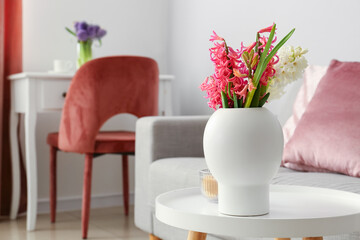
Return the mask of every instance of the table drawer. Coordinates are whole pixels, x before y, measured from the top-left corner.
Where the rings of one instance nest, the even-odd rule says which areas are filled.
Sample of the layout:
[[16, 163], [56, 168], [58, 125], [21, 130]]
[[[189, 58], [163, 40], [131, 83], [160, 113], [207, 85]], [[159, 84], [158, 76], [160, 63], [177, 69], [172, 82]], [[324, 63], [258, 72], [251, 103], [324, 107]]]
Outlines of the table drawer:
[[39, 107], [40, 105], [40, 110], [57, 110], [62, 109], [64, 104], [66, 92], [67, 92], [71, 81], [69, 80], [55, 80], [47, 81], [49, 80], [45, 80], [40, 82], [40, 102]]

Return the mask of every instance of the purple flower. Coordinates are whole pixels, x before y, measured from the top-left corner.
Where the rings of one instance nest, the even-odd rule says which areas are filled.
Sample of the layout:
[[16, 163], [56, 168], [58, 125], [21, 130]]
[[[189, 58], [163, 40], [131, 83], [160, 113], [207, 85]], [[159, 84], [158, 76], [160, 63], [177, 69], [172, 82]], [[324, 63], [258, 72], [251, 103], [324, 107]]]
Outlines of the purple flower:
[[75, 22], [74, 26], [76, 33], [79, 29], [80, 22]]
[[87, 31], [87, 32], [89, 36], [89, 38], [93, 39], [94, 38], [96, 37], [97, 32], [100, 28], [99, 26], [95, 25], [89, 25]]
[[89, 36], [86, 30], [80, 29], [78, 30], [76, 34], [77, 34], [78, 40], [83, 41], [84, 41], [88, 40]]
[[88, 25], [84, 20], [83, 22], [79, 22], [78, 29], [79, 30], [87, 30], [88, 26]]
[[100, 39], [101, 38], [106, 35], [106, 30], [102, 29], [99, 29], [97, 32], [96, 37]]
[[66, 27], [65, 29], [70, 33], [78, 38], [78, 41], [84, 41], [97, 39], [100, 41], [101, 38], [106, 35], [106, 30], [100, 28], [100, 26], [96, 25], [88, 24], [87, 22], [83, 21], [76, 21], [74, 24], [75, 31], [73, 31]]

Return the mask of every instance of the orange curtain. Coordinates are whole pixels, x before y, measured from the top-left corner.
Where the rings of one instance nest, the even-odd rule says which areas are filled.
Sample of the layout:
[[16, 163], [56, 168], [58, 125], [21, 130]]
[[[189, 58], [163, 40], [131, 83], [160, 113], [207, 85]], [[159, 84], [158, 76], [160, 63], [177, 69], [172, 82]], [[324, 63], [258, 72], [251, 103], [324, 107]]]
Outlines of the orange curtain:
[[[10, 83], [7, 79], [7, 76], [14, 73], [18, 73], [22, 71], [22, 0], [0, 0], [0, 215], [9, 215], [12, 189], [11, 178], [11, 159], [9, 135], [9, 123], [10, 101]], [[22, 191], [21, 210], [24, 210], [24, 206], [26, 201], [24, 188], [25, 184], [24, 177], [22, 177]], [[22, 167], [22, 173], [24, 173], [23, 165]]]

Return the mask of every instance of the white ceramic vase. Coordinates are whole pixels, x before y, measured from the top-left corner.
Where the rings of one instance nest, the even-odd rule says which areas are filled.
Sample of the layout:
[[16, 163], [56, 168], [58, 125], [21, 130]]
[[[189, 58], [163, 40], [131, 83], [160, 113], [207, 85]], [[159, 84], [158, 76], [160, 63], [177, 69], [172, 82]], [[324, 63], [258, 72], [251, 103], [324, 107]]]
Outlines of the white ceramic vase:
[[269, 184], [271, 180], [277, 172], [280, 166], [283, 149], [283, 135], [281, 126], [275, 115], [265, 108], [227, 108], [216, 110], [210, 118], [206, 126], [204, 133], [203, 145], [206, 162], [211, 172], [218, 182], [218, 203], [219, 212], [228, 215], [247, 216], [263, 215], [269, 213]]

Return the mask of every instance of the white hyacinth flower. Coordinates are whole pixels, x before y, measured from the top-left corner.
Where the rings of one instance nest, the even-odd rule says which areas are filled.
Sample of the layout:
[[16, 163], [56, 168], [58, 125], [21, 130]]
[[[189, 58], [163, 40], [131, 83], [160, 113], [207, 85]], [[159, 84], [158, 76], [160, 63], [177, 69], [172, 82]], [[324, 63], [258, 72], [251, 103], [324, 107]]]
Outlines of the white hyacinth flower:
[[302, 77], [304, 70], [308, 65], [307, 59], [303, 56], [309, 51], [306, 49], [304, 50], [300, 47], [287, 46], [282, 48], [278, 51], [279, 61], [275, 66], [276, 73], [274, 77], [269, 81], [269, 85], [268, 92], [270, 92], [269, 100], [279, 99], [285, 92], [284, 91], [285, 86], [289, 84]]

